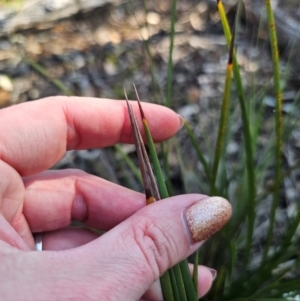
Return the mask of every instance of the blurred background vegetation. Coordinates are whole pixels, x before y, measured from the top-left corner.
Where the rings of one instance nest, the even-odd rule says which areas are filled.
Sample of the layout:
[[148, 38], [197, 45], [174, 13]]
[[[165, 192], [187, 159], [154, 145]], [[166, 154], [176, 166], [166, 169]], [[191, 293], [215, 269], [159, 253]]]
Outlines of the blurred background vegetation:
[[[147, 1], [93, 0], [18, 0], [14, 1], [0, 1], [0, 107], [60, 94], [105, 98], [124, 99], [123, 85], [131, 98], [135, 98], [132, 86], [134, 81], [142, 100], [170, 106], [186, 119], [194, 140], [191, 139], [184, 127], [175, 138], [158, 146], [169, 190], [173, 194], [197, 192], [226, 196], [233, 205], [234, 214], [229, 226], [205, 243], [199, 254], [199, 262], [218, 270], [219, 276], [206, 300], [300, 300], [299, 254], [300, 246], [299, 226], [300, 216], [300, 160], [299, 94], [300, 80], [300, 4], [298, 0], [279, 0], [271, 2], [275, 19], [280, 59], [278, 70], [282, 100], [279, 113], [272, 58], [266, 10], [263, 1], [244, 0], [244, 8], [240, 12], [236, 35], [237, 57], [245, 98], [245, 116], [240, 104], [238, 87], [232, 82], [227, 130], [225, 134], [216, 181], [212, 189], [211, 172], [215, 156], [221, 106], [223, 98], [228, 51], [216, 0]], [[120, 145], [115, 148], [75, 151], [70, 151], [54, 168], [78, 168], [136, 190], [143, 190], [135, 166], [137, 162], [134, 147], [130, 145]], [[237, 0], [223, 1], [227, 17], [231, 26], [237, 11]], [[283, 116], [283, 124], [279, 132], [282, 144], [278, 147], [278, 132], [276, 117]], [[249, 137], [245, 137], [245, 125], [248, 121]], [[249, 167], [254, 176], [249, 183]], [[249, 162], [249, 146], [253, 156]]]

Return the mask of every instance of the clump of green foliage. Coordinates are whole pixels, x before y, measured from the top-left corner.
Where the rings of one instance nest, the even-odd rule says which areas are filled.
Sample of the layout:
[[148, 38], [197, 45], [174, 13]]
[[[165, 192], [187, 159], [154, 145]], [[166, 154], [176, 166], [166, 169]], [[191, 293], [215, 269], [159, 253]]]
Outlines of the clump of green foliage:
[[[288, 223], [280, 227], [280, 236], [276, 232], [276, 215], [279, 211], [283, 182], [291, 178], [291, 172], [300, 165], [298, 160], [295, 165], [284, 170], [282, 159], [283, 147], [290, 137], [291, 131], [298, 126], [299, 121], [292, 118], [283, 118], [282, 107], [281, 75], [279, 66], [278, 49], [275, 24], [270, 0], [265, 0], [265, 10], [268, 23], [268, 31], [272, 55], [273, 69], [272, 89], [276, 100], [273, 122], [268, 143], [263, 150], [258, 151], [260, 128], [263, 118], [262, 91], [253, 94], [258, 98], [247, 99], [238, 62], [232, 41], [232, 34], [221, 0], [216, 1], [228, 48], [229, 59], [224, 80], [224, 97], [220, 101], [219, 126], [216, 126], [217, 132], [214, 152], [206, 152], [198, 142], [192, 128], [186, 122], [185, 127], [203, 170], [201, 175], [197, 175], [198, 169], [194, 173], [201, 179], [204, 189], [203, 193], [222, 196], [228, 199], [233, 207], [233, 216], [228, 225], [212, 238], [208, 240], [194, 256], [195, 264], [203, 264], [218, 270], [218, 275], [209, 294], [202, 299], [207, 300], [259, 300], [263, 301], [280, 300], [295, 300], [300, 294], [300, 258], [299, 254], [300, 238], [298, 231], [300, 219], [300, 203], [298, 203]], [[166, 106], [172, 107], [173, 49], [175, 36], [176, 12], [177, 0], [172, 0], [169, 57], [167, 72], [167, 87], [164, 100]], [[228, 124], [233, 124], [238, 119], [242, 120], [242, 131], [239, 154], [235, 160], [235, 167], [228, 170], [228, 157], [225, 150], [233, 134]], [[256, 230], [263, 222], [257, 219], [261, 206], [267, 206], [264, 210], [268, 213], [267, 226], [262, 240], [257, 243]], [[160, 90], [153, 98], [160, 98], [162, 90], [155, 77], [155, 68], [149, 46], [149, 40], [144, 40], [145, 48], [150, 62], [154, 91]], [[172, 191], [169, 174], [168, 154], [169, 150], [169, 142], [162, 144], [162, 155], [163, 169], [168, 189]], [[175, 137], [174, 143], [181, 172], [183, 185], [188, 194], [187, 176], [184, 164], [185, 159]], [[142, 179], [137, 168], [120, 147], [116, 145], [116, 150], [126, 161], [136, 177], [141, 183]], [[46, 71], [33, 63], [28, 62], [39, 72], [51, 80]], [[229, 93], [233, 90], [237, 91], [238, 99], [237, 103], [233, 103]], [[72, 94], [59, 82], [52, 82], [67, 94]], [[239, 106], [239, 117], [231, 107]], [[267, 185], [271, 173], [273, 180]], [[295, 96], [295, 107], [299, 97]], [[176, 269], [169, 273], [179, 273]], [[193, 274], [195, 283], [197, 275]]]
[[[207, 241], [195, 255], [195, 262], [213, 267], [218, 270], [218, 276], [211, 290], [204, 300], [278, 300], [295, 299], [300, 293], [300, 274], [298, 268], [300, 264], [299, 249], [299, 236], [297, 232], [300, 220], [300, 206], [298, 205], [288, 224], [285, 225], [279, 238], [276, 234], [276, 215], [279, 209], [283, 181], [289, 178], [292, 170], [297, 167], [298, 163], [283, 173], [283, 166], [282, 157], [283, 147], [295, 125], [295, 121], [287, 118], [283, 121], [282, 104], [281, 77], [279, 65], [278, 49], [275, 23], [270, 0], [265, 0], [265, 9], [268, 25], [273, 67], [273, 91], [276, 101], [273, 124], [268, 145], [258, 159], [259, 130], [263, 115], [262, 105], [256, 101], [247, 99], [235, 51], [232, 47], [229, 51], [229, 58], [226, 75], [224, 79], [224, 96], [220, 103], [220, 114], [218, 131], [214, 154], [204, 153], [188, 123], [184, 124], [194, 147], [205, 175], [206, 187], [210, 187], [204, 193], [222, 196], [229, 199], [233, 206], [233, 217], [229, 224], [221, 231], [211, 239]], [[238, 101], [240, 116], [238, 116], [242, 121], [242, 135], [239, 156], [235, 163], [235, 169], [227, 170], [226, 160], [228, 159], [224, 150], [229, 142], [232, 134], [229, 129], [228, 122], [233, 123], [236, 116], [230, 108], [230, 92], [233, 88], [237, 91]], [[172, 52], [175, 38], [174, 27], [176, 16], [176, 0], [173, 0], [171, 20], [169, 57], [165, 106], [172, 106], [171, 99], [173, 69], [172, 60]], [[268, 225], [260, 244], [255, 243], [255, 229], [259, 226], [258, 215], [259, 207], [268, 200]], [[222, 2], [216, 0], [228, 48], [233, 40], [231, 31]], [[184, 158], [181, 154], [179, 144], [175, 141], [184, 186], [187, 187], [184, 165]], [[168, 184], [168, 143], [163, 146], [163, 161]], [[273, 180], [270, 186], [265, 185], [271, 169]], [[239, 13], [241, 1], [239, 1], [237, 16]], [[231, 72], [233, 77], [233, 82], [231, 82]]]

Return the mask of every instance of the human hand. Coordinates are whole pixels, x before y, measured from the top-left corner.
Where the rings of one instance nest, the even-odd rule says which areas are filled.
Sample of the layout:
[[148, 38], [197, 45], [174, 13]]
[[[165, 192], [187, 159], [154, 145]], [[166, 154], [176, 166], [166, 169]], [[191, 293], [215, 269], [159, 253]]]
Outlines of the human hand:
[[[29, 300], [33, 301], [52, 300], [141, 300], [162, 300], [158, 277], [169, 268], [195, 251], [200, 245], [190, 243], [204, 239], [222, 226], [230, 216], [230, 207], [224, 199], [216, 198], [221, 205], [213, 212], [223, 218], [212, 219], [204, 225], [205, 219], [198, 211], [211, 214], [211, 207], [208, 201], [199, 201], [208, 197], [201, 195], [187, 195], [170, 198], [146, 207], [144, 195], [125, 188], [78, 170], [46, 171], [60, 160], [67, 150], [110, 146], [119, 142], [133, 142], [130, 123], [125, 102], [99, 99], [54, 97], [48, 99], [17, 105], [0, 111], [0, 168], [1, 172], [0, 229], [0, 254], [1, 258], [0, 273], [0, 299], [12, 301]], [[146, 115], [152, 115], [149, 125], [155, 141], [161, 141], [170, 137], [180, 128], [180, 119], [177, 114], [166, 108], [144, 103], [143, 107]], [[212, 274], [208, 268], [199, 266], [199, 291], [202, 296], [209, 290], [212, 282]], [[93, 232], [83, 229], [68, 228], [72, 220], [78, 220], [89, 226], [109, 231], [100, 237]], [[34, 232], [43, 232], [43, 252], [36, 252], [33, 236]], [[134, 110], [138, 112], [137, 105], [133, 103]], [[208, 233], [201, 237], [203, 231]]]

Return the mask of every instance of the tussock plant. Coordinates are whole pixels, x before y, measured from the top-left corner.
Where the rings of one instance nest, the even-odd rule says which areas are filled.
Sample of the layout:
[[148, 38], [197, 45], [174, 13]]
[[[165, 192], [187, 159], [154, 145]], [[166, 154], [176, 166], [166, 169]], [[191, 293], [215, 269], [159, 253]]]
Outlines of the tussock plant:
[[[130, 157], [119, 146], [115, 148], [119, 156], [126, 161], [133, 174], [142, 185], [145, 191], [147, 205], [172, 195], [172, 185], [170, 177], [169, 152], [174, 152], [177, 157], [184, 192], [193, 192], [189, 187], [189, 179], [193, 176], [202, 193], [225, 197], [232, 203], [233, 214], [229, 223], [219, 232], [211, 238], [191, 257], [179, 263], [161, 276], [160, 280], [165, 301], [198, 301], [197, 294], [198, 268], [194, 268], [195, 273], [191, 275], [188, 266], [188, 261], [209, 266], [217, 270], [218, 274], [210, 291], [202, 300], [238, 300], [242, 301], [300, 300], [300, 237], [299, 233], [300, 211], [300, 195], [297, 196], [292, 210], [283, 210], [282, 205], [286, 181], [297, 187], [297, 170], [299, 176], [300, 161], [296, 158], [293, 164], [286, 164], [285, 151], [294, 130], [299, 129], [299, 119], [296, 113], [283, 115], [282, 87], [282, 78], [279, 62], [279, 54], [276, 29], [271, 0], [264, 0], [264, 13], [266, 18], [272, 62], [273, 79], [270, 77], [268, 86], [258, 91], [253, 87], [251, 97], [246, 90], [235, 46], [235, 39], [242, 2], [237, 0], [236, 19], [233, 26], [229, 26], [225, 9], [221, 0], [217, 0], [216, 4], [228, 49], [228, 63], [223, 65], [225, 72], [223, 97], [219, 101], [219, 122], [214, 126], [215, 139], [208, 152], [205, 142], [206, 132], [201, 133], [204, 143], [199, 141], [199, 130], [197, 136], [194, 127], [186, 121], [183, 131], [199, 161], [188, 174], [185, 166], [186, 156], [177, 137], [157, 147], [153, 144], [146, 117], [143, 112], [139, 97], [134, 86], [140, 111], [150, 155], [149, 159], [130, 104], [125, 91], [131, 123], [133, 130], [140, 172]], [[169, 55], [167, 62], [165, 87], [161, 83], [159, 95], [154, 95], [152, 99], [159, 99], [162, 90], [167, 89], [160, 102], [172, 108], [173, 78], [174, 73], [173, 54], [176, 37], [176, 18], [177, 0], [173, 0], [171, 9]], [[238, 122], [242, 124], [238, 143], [239, 149], [232, 165], [226, 150], [233, 135], [231, 126]], [[267, 90], [275, 96], [274, 107], [267, 130], [262, 128], [265, 116], [263, 100]], [[144, 40], [147, 58], [150, 66], [152, 79], [155, 78], [155, 62], [152, 58], [148, 40]], [[30, 65], [48, 79], [52, 80], [47, 71], [35, 63], [27, 60]], [[73, 93], [60, 82], [56, 80], [52, 82], [66, 94]], [[299, 112], [299, 92], [293, 103], [295, 110]], [[261, 143], [261, 137], [263, 130], [268, 136], [267, 142]], [[156, 78], [155, 86], [160, 85]], [[201, 121], [201, 110], [198, 117]], [[143, 1], [146, 8], [147, 1]], [[159, 157], [162, 163], [161, 169]]]
[[[284, 139], [288, 140], [292, 129], [298, 126], [297, 120], [283, 120], [281, 82], [275, 22], [270, 1], [265, 0], [265, 10], [267, 17], [273, 66], [273, 89], [276, 101], [274, 116], [274, 127], [271, 133], [270, 142], [264, 153], [265, 158], [259, 160], [257, 153], [260, 123], [262, 122], [262, 106], [249, 105], [243, 83], [234, 45], [235, 30], [243, 3], [239, 0], [233, 32], [230, 28], [222, 1], [216, 2], [229, 51], [229, 57], [224, 80], [224, 95], [220, 105], [219, 124], [214, 155], [208, 154], [202, 149], [188, 122], [185, 122], [185, 128], [202, 167], [208, 194], [223, 196], [229, 199], [233, 206], [233, 216], [231, 222], [213, 238], [208, 240], [194, 256], [194, 265], [205, 264], [218, 270], [218, 276], [210, 292], [203, 300], [298, 300], [300, 292], [299, 253], [299, 236], [298, 231], [300, 219], [300, 195], [295, 208], [295, 212], [281, 231], [281, 235], [277, 235], [276, 222], [284, 180], [289, 179], [292, 171], [298, 168], [298, 162], [287, 171], [283, 172], [282, 158]], [[165, 300], [196, 300], [197, 268], [193, 268], [195, 272], [191, 277], [187, 267], [187, 261], [183, 261], [162, 276], [161, 283]], [[232, 104], [231, 93], [232, 89], [236, 90], [242, 127], [241, 149], [236, 169], [230, 172], [226, 172], [226, 154], [225, 150], [231, 134], [229, 127], [235, 117], [232, 107], [238, 104]], [[141, 113], [158, 187], [160, 198], [169, 196], [166, 188], [163, 175], [168, 175], [168, 169], [162, 173], [145, 117], [141, 108]], [[170, 49], [168, 65], [166, 105], [171, 107], [172, 75], [172, 51], [174, 43], [174, 29], [176, 1], [173, 1], [170, 35]], [[270, 196], [272, 200], [266, 209], [268, 225], [258, 245], [256, 236], [256, 229], [261, 223], [257, 215], [262, 205]], [[180, 150], [180, 144], [174, 140], [184, 188], [188, 192], [184, 168], [184, 156]], [[163, 167], [168, 168], [167, 156], [169, 149], [169, 144], [162, 146]], [[273, 181], [268, 187], [264, 185], [271, 168]], [[137, 150], [143, 148], [137, 145], [142, 142], [138, 134], [136, 140]], [[144, 181], [147, 200], [154, 194], [147, 194], [147, 186]], [[234, 192], [229, 192], [231, 185], [236, 187]], [[134, 127], [134, 117], [131, 118]]]

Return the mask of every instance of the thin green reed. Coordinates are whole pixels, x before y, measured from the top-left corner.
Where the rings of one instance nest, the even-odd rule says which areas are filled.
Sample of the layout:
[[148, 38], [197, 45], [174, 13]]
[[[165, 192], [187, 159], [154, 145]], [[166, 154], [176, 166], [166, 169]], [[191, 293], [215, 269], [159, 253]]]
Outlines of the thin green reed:
[[[132, 13], [138, 26], [139, 27], [145, 50], [149, 61], [150, 67], [150, 73], [153, 91], [153, 97], [154, 103], [165, 103], [164, 96], [161, 86], [158, 82], [156, 75], [156, 70], [155, 66], [153, 62], [153, 57], [150, 48], [149, 38], [146, 38], [142, 35], [141, 30], [142, 29], [144, 24], [140, 24], [138, 21], [133, 4], [133, 1], [131, 0], [130, 3], [132, 6]], [[146, 16], [148, 12], [146, 1], [147, 0], [143, 0], [142, 2], [145, 14]], [[147, 29], [148, 33], [149, 31], [149, 25], [147, 21], [147, 19], [145, 19], [145, 25]]]
[[173, 71], [173, 54], [174, 44], [175, 30], [176, 16], [177, 0], [173, 0], [172, 3], [172, 10], [171, 23], [170, 38], [169, 55], [168, 64], [167, 83], [167, 89], [166, 106], [169, 107], [171, 106], [172, 89]]
[[125, 153], [120, 145], [116, 144], [114, 147], [116, 150], [124, 160], [136, 178], [139, 182], [140, 184], [144, 183], [142, 181], [142, 178], [139, 170], [135, 165], [135, 164], [131, 158]]
[[[167, 198], [169, 195], [165, 184], [163, 175], [156, 152], [155, 148], [146, 118], [143, 116], [142, 118], [145, 132], [149, 149], [150, 149], [150, 153], [152, 160], [155, 175], [157, 179], [158, 188], [162, 198]], [[174, 287], [172, 294], [174, 295], [177, 290], [184, 289], [187, 295], [188, 301], [194, 301], [198, 300], [194, 288], [191, 276], [188, 268], [188, 264], [187, 260], [183, 260], [179, 265], [182, 277], [174, 275], [177, 284], [181, 284], [181, 277], [184, 282], [184, 286], [176, 285], [176, 290]], [[168, 279], [170, 279], [171, 285], [173, 287], [172, 283], [174, 283], [170, 276], [170, 272], [173, 277], [174, 270], [175, 268], [173, 267], [162, 276], [161, 275], [161, 280], [162, 288], [164, 295], [164, 301], [168, 301], [170, 297], [171, 293], [168, 291], [170, 284]], [[165, 284], [168, 287], [165, 290]], [[178, 272], [178, 269], [175, 271]]]
[[274, 229], [276, 209], [278, 205], [279, 201], [280, 191], [282, 161], [281, 156], [282, 148], [283, 140], [282, 142], [283, 128], [282, 103], [282, 97], [280, 83], [280, 75], [279, 60], [277, 38], [275, 26], [275, 22], [270, 0], [265, 0], [265, 4], [267, 16], [269, 31], [269, 35], [271, 47], [272, 59], [273, 67], [274, 85], [276, 101], [275, 124], [276, 139], [275, 152], [275, 184], [271, 209], [270, 216], [270, 221], [267, 235], [266, 242], [263, 253], [263, 258], [262, 262], [266, 259], [272, 241]]
[[[245, 258], [244, 262], [246, 268], [250, 258], [253, 235], [255, 218], [255, 209], [256, 205], [255, 201], [256, 195], [256, 180], [255, 173], [254, 158], [252, 144], [252, 140], [249, 121], [248, 113], [243, 85], [235, 52], [233, 54], [233, 69], [234, 79], [237, 89], [242, 118], [243, 126], [244, 145], [245, 149], [246, 161], [247, 176], [248, 196], [248, 202], [247, 200], [248, 208], [248, 217], [247, 238], [245, 252]], [[231, 37], [231, 33], [229, 25], [225, 11], [221, 0], [217, 0], [217, 4], [226, 40], [228, 47], [230, 47]]]
[[222, 104], [220, 112], [220, 117], [218, 134], [212, 170], [211, 183], [211, 189], [210, 194], [214, 196], [217, 192], [216, 186], [216, 182], [218, 171], [219, 164], [221, 156], [223, 152], [224, 144], [226, 136], [229, 116], [230, 98], [231, 87], [232, 69], [232, 57], [234, 49], [234, 35], [233, 33], [231, 42], [228, 62], [226, 70], [225, 87]]
[[[177, 140], [176, 137], [174, 139], [177, 156], [180, 169], [181, 173], [181, 176], [184, 188], [184, 192], [187, 193], [188, 191], [188, 184], [185, 173], [184, 168], [181, 151]], [[194, 287], [193, 290], [194, 290], [196, 295], [198, 295], [198, 270], [199, 258], [199, 254], [198, 249], [194, 254], [194, 259], [193, 274], [192, 278]], [[181, 300], [183, 301], [186, 300], [187, 297], [183, 298], [182, 296]], [[184, 283], [183, 285], [183, 286], [185, 290]], [[175, 266], [178, 267], [178, 265]]]
[[193, 146], [196, 151], [198, 158], [202, 165], [205, 173], [205, 175], [209, 183], [211, 181], [210, 179], [211, 177], [209, 167], [207, 162], [197, 140], [190, 127], [187, 121], [185, 121], [184, 124], [185, 127]]
[[[196, 301], [198, 300], [190, 273], [187, 260], [182, 260], [178, 266], [173, 267], [163, 274], [160, 279], [163, 293], [164, 301], [174, 300], [175, 301], [180, 300], [185, 300], [181, 296], [185, 295], [188, 301]], [[169, 195], [164, 179], [157, 154], [155, 148], [150, 131], [147, 120], [143, 112], [140, 100], [138, 95], [136, 91], [136, 94], [139, 106], [147, 142], [150, 152], [151, 159], [153, 166], [159, 192], [161, 198], [167, 198]]]
[[39, 73], [48, 80], [61, 91], [66, 95], [69, 96], [75, 95], [74, 94], [63, 82], [56, 78], [52, 76], [51, 75], [48, 71], [48, 70], [38, 63], [34, 61], [29, 58], [25, 57], [22, 57], [23, 61], [29, 65], [36, 71]]
[[[175, 27], [177, 11], [177, 0], [173, 0], [172, 2], [171, 21], [171, 25], [169, 37], [170, 38], [169, 53], [168, 61], [167, 76], [167, 91], [166, 95], [165, 104], [167, 107], [171, 107], [172, 99], [172, 92], [173, 70], [173, 55], [174, 47], [175, 31]], [[163, 165], [166, 176], [166, 181], [167, 187], [170, 193], [172, 193], [173, 189], [170, 179], [170, 168], [168, 160], [169, 147], [170, 147], [168, 142], [164, 142], [163, 144], [162, 142], [163, 160]]]

